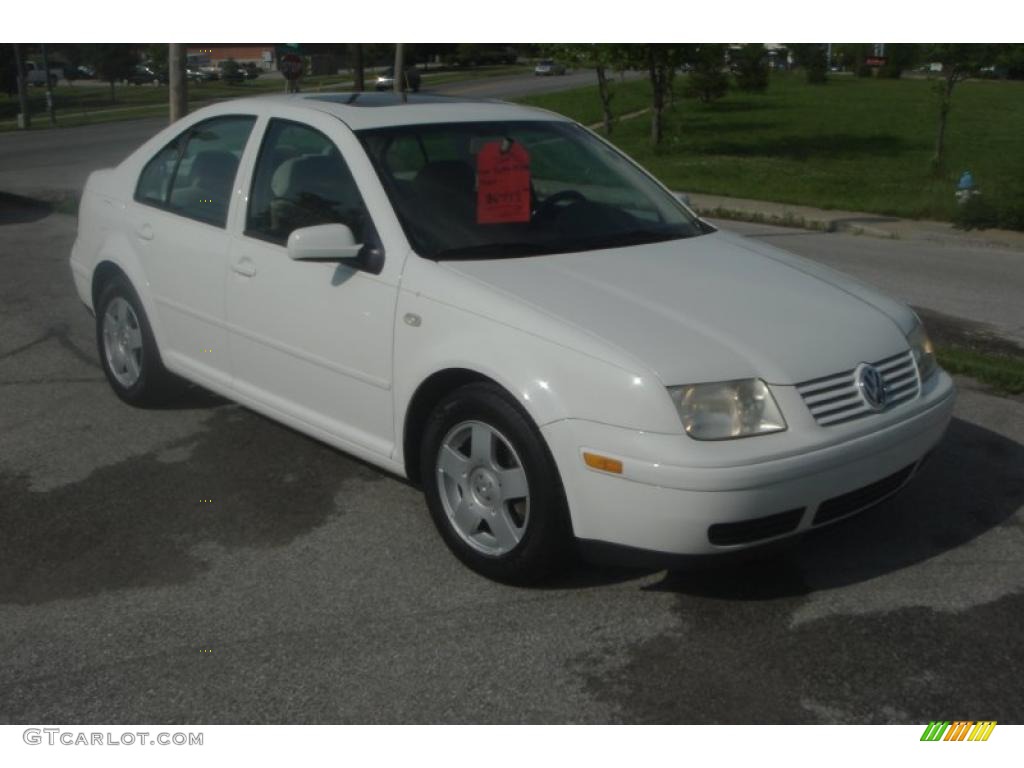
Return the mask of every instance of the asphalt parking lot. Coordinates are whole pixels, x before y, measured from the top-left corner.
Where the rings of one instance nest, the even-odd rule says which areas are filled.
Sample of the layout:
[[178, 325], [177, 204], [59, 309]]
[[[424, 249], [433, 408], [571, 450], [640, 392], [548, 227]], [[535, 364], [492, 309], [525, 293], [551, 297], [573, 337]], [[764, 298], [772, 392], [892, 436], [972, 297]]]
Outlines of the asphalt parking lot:
[[962, 718], [1022, 722], [1024, 713], [1024, 401], [989, 395], [965, 380], [948, 437], [904, 494], [852, 520], [819, 532], [790, 549], [750, 564], [679, 573], [626, 571], [583, 566], [545, 589], [518, 589], [492, 584], [459, 566], [434, 532], [419, 493], [403, 482], [230, 403], [195, 389], [165, 410], [134, 410], [114, 398], [97, 364], [91, 319], [76, 298], [67, 265], [76, 220], [43, 207], [0, 201], [0, 691], [0, 723], [471, 722], [913, 722]]

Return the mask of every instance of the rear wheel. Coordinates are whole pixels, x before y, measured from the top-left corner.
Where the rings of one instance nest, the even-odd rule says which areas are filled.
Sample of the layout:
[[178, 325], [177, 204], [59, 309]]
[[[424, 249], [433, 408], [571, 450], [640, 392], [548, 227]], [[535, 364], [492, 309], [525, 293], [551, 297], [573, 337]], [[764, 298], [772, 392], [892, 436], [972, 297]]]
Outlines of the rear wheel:
[[119, 398], [132, 405], [152, 405], [165, 401], [173, 390], [174, 378], [163, 366], [149, 322], [138, 296], [126, 278], [120, 275], [109, 280], [101, 290], [95, 307], [97, 344], [101, 365], [110, 384]]
[[571, 529], [560, 479], [542, 436], [524, 411], [496, 385], [481, 383], [464, 386], [444, 399], [434, 411], [425, 430], [421, 455], [421, 475], [432, 518], [446, 544], [465, 565], [490, 578], [509, 583], [532, 583], [547, 577], [570, 560]]

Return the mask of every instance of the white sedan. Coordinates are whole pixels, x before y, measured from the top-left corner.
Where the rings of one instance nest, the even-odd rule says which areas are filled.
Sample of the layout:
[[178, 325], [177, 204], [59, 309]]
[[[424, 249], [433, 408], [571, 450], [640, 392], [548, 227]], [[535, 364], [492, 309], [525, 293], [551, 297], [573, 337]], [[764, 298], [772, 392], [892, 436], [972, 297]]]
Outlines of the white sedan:
[[629, 158], [580, 125], [552, 113], [508, 104], [389, 94], [298, 95], [235, 100], [202, 109], [162, 131], [115, 168], [92, 173], [84, 191], [71, 267], [79, 296], [95, 315], [99, 357], [115, 394], [133, 406], [167, 398], [180, 376], [422, 486], [433, 521], [447, 545], [467, 565], [492, 578], [520, 583], [545, 577], [580, 550], [592, 557], [670, 565], [675, 558], [733, 551], [804, 532], [855, 513], [895, 493], [909, 481], [950, 422], [955, 393], [950, 377], [938, 368], [922, 324], [909, 308], [845, 276], [780, 250], [714, 229]]

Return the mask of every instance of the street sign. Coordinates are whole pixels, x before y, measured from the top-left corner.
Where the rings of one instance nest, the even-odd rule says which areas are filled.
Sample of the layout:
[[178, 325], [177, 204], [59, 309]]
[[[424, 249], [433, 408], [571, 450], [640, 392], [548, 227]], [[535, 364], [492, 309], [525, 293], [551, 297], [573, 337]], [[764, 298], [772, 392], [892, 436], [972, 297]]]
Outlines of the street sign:
[[293, 53], [287, 53], [280, 56], [278, 67], [286, 79], [291, 80], [295, 80], [299, 78], [303, 72], [304, 66], [302, 57]]

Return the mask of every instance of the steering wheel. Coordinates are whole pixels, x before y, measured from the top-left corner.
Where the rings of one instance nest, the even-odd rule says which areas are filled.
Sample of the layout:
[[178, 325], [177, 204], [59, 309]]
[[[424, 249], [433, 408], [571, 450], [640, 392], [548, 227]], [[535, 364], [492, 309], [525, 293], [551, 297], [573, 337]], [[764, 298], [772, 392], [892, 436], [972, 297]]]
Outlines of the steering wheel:
[[568, 203], [587, 202], [587, 198], [583, 194], [576, 190], [568, 189], [555, 193], [547, 198], [537, 206], [533, 213], [534, 220], [543, 220], [551, 217], [554, 213], [558, 205], [562, 203]]

